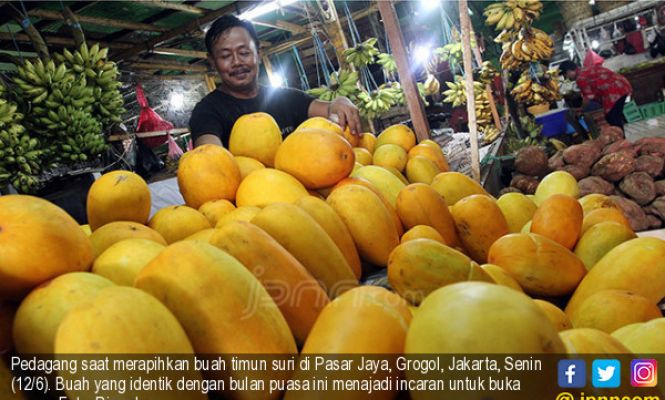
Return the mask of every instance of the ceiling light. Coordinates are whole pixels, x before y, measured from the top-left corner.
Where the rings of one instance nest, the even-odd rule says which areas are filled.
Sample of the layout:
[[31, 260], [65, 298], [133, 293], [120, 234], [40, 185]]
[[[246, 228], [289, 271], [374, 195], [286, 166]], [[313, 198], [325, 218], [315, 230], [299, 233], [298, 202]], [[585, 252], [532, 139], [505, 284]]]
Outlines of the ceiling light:
[[285, 82], [283, 76], [279, 73], [272, 73], [270, 77], [270, 82], [271, 86], [276, 87], [281, 87], [285, 86]]
[[182, 93], [176, 92], [172, 92], [170, 95], [169, 102], [171, 106], [175, 109], [179, 110], [183, 108], [184, 102], [184, 97]]
[[251, 20], [271, 12], [277, 10], [281, 7], [289, 5], [296, 2], [298, 0], [276, 0], [264, 3], [260, 5], [239, 15], [239, 19]]

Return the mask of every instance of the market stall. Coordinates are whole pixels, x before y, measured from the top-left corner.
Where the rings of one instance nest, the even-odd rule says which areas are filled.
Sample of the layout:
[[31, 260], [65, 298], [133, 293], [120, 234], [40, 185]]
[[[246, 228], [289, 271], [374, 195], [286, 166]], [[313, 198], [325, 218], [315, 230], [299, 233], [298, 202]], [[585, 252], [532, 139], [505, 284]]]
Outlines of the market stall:
[[[621, 111], [630, 123], [616, 127], [615, 105], [578, 81], [582, 96], [602, 104], [593, 112], [563, 106], [564, 78], [602, 68], [603, 60], [559, 73], [562, 35], [550, 23], [561, 16], [556, 3], [527, 0], [484, 2], [274, 1], [262, 2], [0, 2], [0, 40], [13, 46], [0, 83], [0, 399], [376, 399], [573, 399], [584, 392], [613, 397], [620, 389], [632, 399], [664, 396], [653, 365], [664, 362], [665, 344], [665, 109], [630, 101]], [[586, 19], [573, 28], [577, 46], [585, 44], [598, 27], [660, 10], [650, 1], [617, 8], [592, 27]], [[202, 129], [193, 122], [210, 99], [225, 103], [221, 113], [202, 113], [213, 122]]]

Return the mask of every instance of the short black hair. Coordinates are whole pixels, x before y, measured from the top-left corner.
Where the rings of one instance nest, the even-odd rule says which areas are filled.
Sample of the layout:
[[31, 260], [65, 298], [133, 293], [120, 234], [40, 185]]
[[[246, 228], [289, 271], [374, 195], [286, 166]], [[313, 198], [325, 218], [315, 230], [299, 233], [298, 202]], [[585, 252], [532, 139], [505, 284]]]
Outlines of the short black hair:
[[205, 43], [208, 53], [212, 55], [213, 46], [216, 40], [226, 31], [235, 27], [242, 27], [249, 33], [255, 44], [258, 51], [259, 48], [259, 38], [251, 22], [244, 20], [242, 20], [233, 15], [223, 15], [214, 21], [208, 30], [205, 37]]
[[563, 74], [567, 73], [569, 71], [575, 70], [579, 68], [579, 67], [575, 62], [568, 60], [566, 60], [559, 65], [559, 71]]

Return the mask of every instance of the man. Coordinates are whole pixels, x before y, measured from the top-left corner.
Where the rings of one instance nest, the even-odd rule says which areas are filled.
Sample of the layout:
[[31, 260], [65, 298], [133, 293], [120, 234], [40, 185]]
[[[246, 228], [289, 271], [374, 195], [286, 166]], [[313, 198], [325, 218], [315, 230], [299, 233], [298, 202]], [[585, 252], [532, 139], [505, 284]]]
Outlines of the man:
[[562, 63], [560, 69], [566, 78], [571, 80], [575, 80], [581, 91], [585, 105], [592, 101], [601, 104], [605, 113], [605, 118], [610, 125], [623, 128], [624, 122], [623, 110], [626, 99], [632, 92], [632, 87], [625, 77], [602, 66], [604, 59], [594, 52], [589, 50], [585, 58], [583, 68], [580, 70], [577, 65], [571, 62]]
[[259, 39], [251, 23], [226, 14], [215, 21], [206, 34], [205, 41], [209, 57], [209, 61], [219, 74], [222, 82], [217, 89], [209, 94], [196, 105], [190, 119], [190, 130], [196, 146], [207, 144], [215, 144], [227, 147], [231, 130], [236, 120], [243, 115], [256, 112], [265, 112], [273, 116], [282, 131], [282, 135], [288, 135], [301, 123], [308, 118], [317, 116], [329, 118], [341, 125], [343, 129], [348, 126], [352, 134], [362, 135], [359, 112], [349, 99], [340, 96], [331, 102], [322, 101], [296, 89], [266, 87], [258, 84], [259, 58]]

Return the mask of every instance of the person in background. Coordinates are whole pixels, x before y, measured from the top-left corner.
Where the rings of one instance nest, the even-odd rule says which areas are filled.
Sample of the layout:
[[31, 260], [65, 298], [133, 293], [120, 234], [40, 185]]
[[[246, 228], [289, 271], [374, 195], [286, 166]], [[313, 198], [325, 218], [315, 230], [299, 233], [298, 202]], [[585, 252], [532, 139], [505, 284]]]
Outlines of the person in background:
[[560, 69], [567, 79], [575, 80], [582, 94], [585, 105], [592, 101], [599, 103], [602, 107], [605, 113], [605, 118], [610, 125], [617, 126], [623, 128], [624, 122], [623, 110], [625, 103], [627, 97], [632, 94], [632, 87], [625, 77], [602, 66], [604, 59], [594, 52], [590, 51], [586, 54], [582, 69], [578, 68], [576, 64], [564, 66], [565, 62], [561, 65]]
[[226, 15], [217, 19], [206, 33], [205, 40], [209, 61], [219, 74], [221, 82], [217, 89], [207, 95], [195, 106], [190, 119], [190, 130], [196, 147], [205, 144], [215, 144], [227, 147], [232, 127], [237, 119], [243, 115], [258, 112], [268, 113], [274, 118], [282, 131], [283, 136], [290, 134], [297, 126], [308, 118], [318, 116], [330, 119], [340, 124], [343, 130], [348, 126], [352, 134], [362, 135], [359, 111], [350, 100], [344, 97], [339, 97], [330, 102], [321, 101], [297, 89], [268, 87], [258, 84], [259, 60], [259, 39], [251, 23], [230, 15]]

